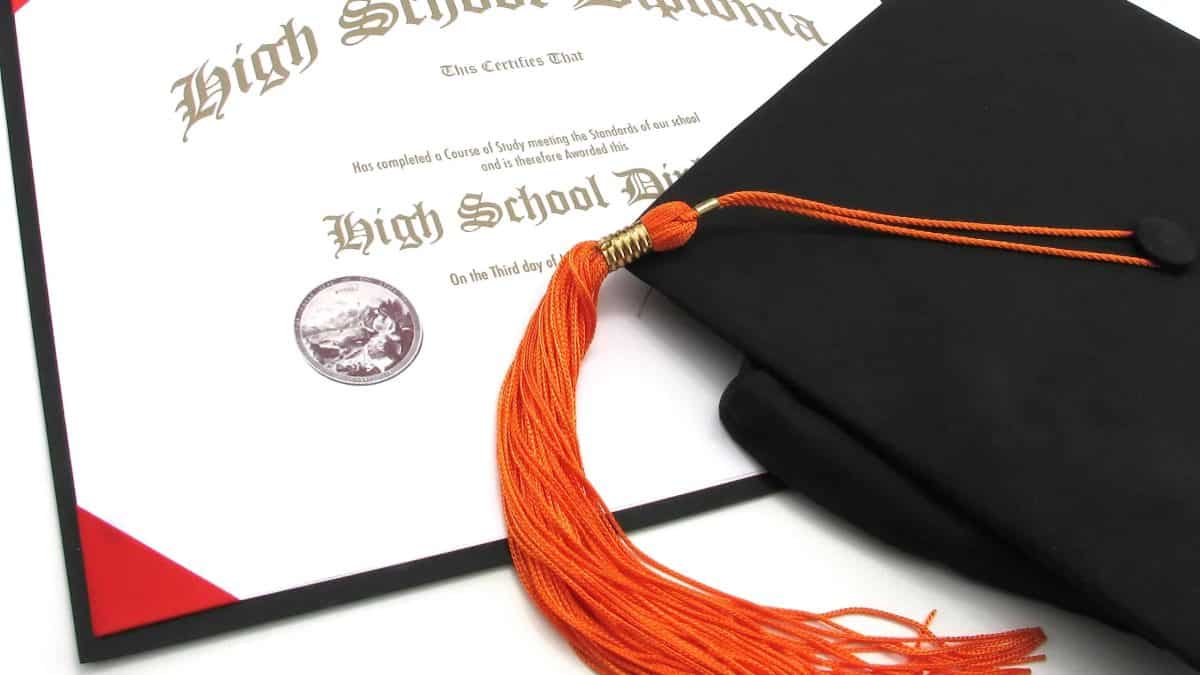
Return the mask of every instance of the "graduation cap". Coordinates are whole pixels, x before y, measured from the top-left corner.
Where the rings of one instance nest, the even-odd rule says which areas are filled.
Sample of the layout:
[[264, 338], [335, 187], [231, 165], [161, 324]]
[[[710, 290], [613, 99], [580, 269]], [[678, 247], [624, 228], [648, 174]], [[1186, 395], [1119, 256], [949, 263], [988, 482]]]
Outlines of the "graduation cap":
[[[605, 275], [625, 265], [744, 352], [748, 361], [722, 398], [720, 417], [736, 441], [779, 478], [879, 537], [981, 579], [1132, 630], [1200, 665], [1200, 545], [1200, 445], [1195, 392], [1200, 379], [1200, 273], [1195, 265], [1200, 164], [1200, 43], [1121, 0], [906, 0], [885, 3], [703, 157], [637, 224], [606, 239], [577, 245], [562, 262], [523, 339], [501, 393], [497, 447], [505, 512], [515, 567], [534, 601], [589, 664], [604, 672], [990, 672], [1035, 661], [1043, 635], [1034, 627], [985, 636], [938, 637], [925, 622], [865, 609], [820, 613], [760, 607], [663, 568], [631, 544], [584, 474], [574, 425], [574, 384], [596, 324], [596, 292]], [[905, 637], [866, 636], [843, 626], [850, 613], [887, 618], [909, 629]]]

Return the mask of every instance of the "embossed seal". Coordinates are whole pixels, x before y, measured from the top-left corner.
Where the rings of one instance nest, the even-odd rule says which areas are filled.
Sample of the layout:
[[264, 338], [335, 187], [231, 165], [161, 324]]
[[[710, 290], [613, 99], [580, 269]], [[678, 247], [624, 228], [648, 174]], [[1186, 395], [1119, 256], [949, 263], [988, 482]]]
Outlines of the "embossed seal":
[[423, 336], [417, 315], [408, 299], [394, 287], [376, 279], [355, 276], [333, 279], [312, 290], [300, 304], [295, 316], [294, 331], [298, 346], [310, 365], [327, 378], [346, 384], [365, 385], [383, 382], [403, 372], [412, 362], [419, 352]]

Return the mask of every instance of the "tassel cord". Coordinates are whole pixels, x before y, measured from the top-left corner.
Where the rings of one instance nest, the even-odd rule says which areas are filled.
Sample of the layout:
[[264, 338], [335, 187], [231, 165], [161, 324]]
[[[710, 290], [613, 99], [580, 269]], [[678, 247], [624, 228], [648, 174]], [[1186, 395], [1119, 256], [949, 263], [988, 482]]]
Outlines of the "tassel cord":
[[[876, 609], [854, 607], [818, 613], [760, 605], [715, 589], [656, 562], [633, 544], [586, 476], [576, 430], [576, 387], [582, 362], [596, 330], [598, 290], [608, 273], [649, 250], [666, 251], [684, 245], [695, 231], [700, 212], [684, 203], [669, 202], [648, 211], [639, 223], [604, 241], [579, 243], [563, 257], [527, 328], [501, 389], [497, 415], [497, 457], [504, 514], [515, 571], [534, 603], [590, 667], [601, 673], [650, 673], [668, 675], [703, 673], [975, 674], [1027, 673], [1046, 637], [1039, 628], [1026, 628], [990, 634], [940, 637], [930, 629], [933, 613], [924, 623]], [[959, 232], [1128, 240], [1134, 233], [1117, 229], [1066, 229], [917, 218], [842, 207], [775, 193], [746, 191], [727, 194], [701, 205], [702, 210], [738, 206], [770, 209], [882, 233], [947, 243], [1154, 268], [1154, 261], [1136, 256], [1028, 244], [952, 233]], [[843, 620], [860, 616], [891, 623], [902, 635], [871, 635], [848, 628]]]

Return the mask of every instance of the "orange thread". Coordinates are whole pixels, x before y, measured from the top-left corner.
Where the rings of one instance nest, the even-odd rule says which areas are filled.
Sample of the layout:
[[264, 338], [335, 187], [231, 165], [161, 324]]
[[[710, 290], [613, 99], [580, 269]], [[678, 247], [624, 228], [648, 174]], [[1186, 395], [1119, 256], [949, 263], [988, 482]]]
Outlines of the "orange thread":
[[[876, 609], [854, 607], [821, 614], [764, 606], [726, 594], [661, 565], [635, 547], [584, 473], [576, 430], [576, 385], [582, 363], [595, 331], [598, 293], [609, 268], [595, 241], [577, 244], [564, 256], [529, 324], [501, 388], [497, 418], [497, 455], [503, 508], [515, 570], [536, 605], [590, 667], [605, 673], [892, 673], [919, 674], [1030, 673], [1023, 665], [1044, 660], [1036, 651], [1046, 638], [1038, 627], [984, 635], [940, 637], [931, 631], [932, 612], [923, 623]], [[765, 192], [734, 192], [719, 198], [721, 206], [751, 206], [783, 211], [879, 232], [957, 244], [1152, 267], [1156, 264], [1144, 258], [947, 234], [938, 230], [1098, 238], [1130, 238], [1129, 230], [1060, 229], [905, 217], [846, 208]], [[657, 252], [683, 246], [696, 230], [697, 212], [683, 203], [670, 202], [651, 209], [642, 218]], [[855, 616], [883, 619], [908, 633], [900, 636], [870, 636], [845, 627], [840, 620]]]
[[1000, 224], [981, 222], [916, 218], [863, 210], [851, 209], [777, 193], [753, 191], [741, 191], [727, 194], [717, 198], [722, 206], [750, 206], [791, 213], [881, 233], [960, 245], [991, 248], [1027, 253], [1147, 267], [1159, 267], [1156, 263], [1144, 257], [1030, 244], [1000, 240], [949, 234], [919, 228], [1075, 238], [1117, 239], [1134, 237], [1133, 231], [1124, 229], [1056, 228]]
[[682, 202], [667, 202], [645, 213], [641, 219], [651, 236], [655, 251], [662, 252], [682, 247], [696, 232], [698, 215], [692, 207]]

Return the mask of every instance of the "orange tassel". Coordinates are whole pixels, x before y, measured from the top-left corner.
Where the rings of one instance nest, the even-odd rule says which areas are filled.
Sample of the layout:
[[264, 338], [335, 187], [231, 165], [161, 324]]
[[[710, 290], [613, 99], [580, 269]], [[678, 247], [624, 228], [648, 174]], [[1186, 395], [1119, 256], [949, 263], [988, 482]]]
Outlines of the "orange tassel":
[[[641, 221], [646, 230], [615, 242], [578, 244], [563, 258], [530, 322], [502, 386], [498, 409], [497, 454], [504, 511], [515, 570], [533, 601], [588, 665], [603, 673], [1029, 673], [1023, 665], [1043, 660], [1035, 652], [1046, 638], [1040, 629], [1029, 628], [987, 635], [939, 637], [924, 623], [875, 609], [851, 608], [818, 614], [759, 605], [722, 592], [669, 569], [644, 554], [631, 542], [584, 473], [576, 431], [575, 394], [580, 367], [595, 331], [599, 287], [611, 269], [638, 257], [648, 246], [660, 252], [683, 246], [696, 230], [698, 211], [673, 201], [649, 210]], [[789, 212], [869, 230], [948, 243], [1152, 267], [1156, 264], [1141, 257], [1041, 246], [944, 233], [939, 230], [1099, 238], [1131, 238], [1128, 230], [1072, 230], [911, 218], [844, 208], [772, 193], [742, 192], [723, 196], [706, 207], [751, 206]], [[883, 619], [907, 631], [903, 636], [870, 636], [844, 627], [839, 620], [855, 615]]]

